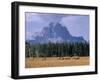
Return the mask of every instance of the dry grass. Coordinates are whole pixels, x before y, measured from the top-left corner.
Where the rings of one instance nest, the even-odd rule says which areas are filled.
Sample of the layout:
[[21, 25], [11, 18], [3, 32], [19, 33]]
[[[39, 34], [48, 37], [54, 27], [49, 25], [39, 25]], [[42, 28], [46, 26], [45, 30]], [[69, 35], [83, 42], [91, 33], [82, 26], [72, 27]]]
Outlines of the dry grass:
[[42, 58], [33, 58], [35, 59], [31, 58], [26, 58], [25, 61], [25, 68], [30, 68], [43, 67], [51, 67], [64, 66], [78, 66], [85, 65], [89, 65], [89, 57], [78, 57], [80, 58], [74, 57], [64, 57], [64, 59], [59, 59], [56, 57], [48, 57], [46, 60]]

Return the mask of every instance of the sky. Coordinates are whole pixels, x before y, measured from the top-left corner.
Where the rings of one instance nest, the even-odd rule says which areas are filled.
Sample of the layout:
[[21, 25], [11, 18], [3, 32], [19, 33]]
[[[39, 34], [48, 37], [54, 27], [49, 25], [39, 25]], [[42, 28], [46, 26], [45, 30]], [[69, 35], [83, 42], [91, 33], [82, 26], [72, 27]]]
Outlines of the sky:
[[89, 15], [80, 15], [76, 14], [78, 15], [72, 14], [63, 14], [47, 13], [39, 13], [29, 12], [25, 12], [25, 29], [26, 37], [27, 41], [29, 38], [31, 41], [32, 37], [33, 36], [37, 33], [35, 32], [39, 32], [44, 28], [42, 27], [47, 27], [50, 22], [56, 23], [58, 22], [62, 24], [62, 25], [66, 27], [72, 36], [77, 36], [75, 37], [81, 36], [87, 41], [89, 41]]

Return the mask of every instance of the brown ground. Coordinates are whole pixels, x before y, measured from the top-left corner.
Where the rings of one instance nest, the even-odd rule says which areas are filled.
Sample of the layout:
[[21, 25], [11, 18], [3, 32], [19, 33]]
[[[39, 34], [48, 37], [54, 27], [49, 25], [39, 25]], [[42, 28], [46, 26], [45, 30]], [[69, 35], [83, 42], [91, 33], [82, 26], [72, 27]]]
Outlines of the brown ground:
[[46, 60], [42, 58], [33, 58], [35, 59], [31, 58], [26, 58], [25, 61], [25, 68], [30, 68], [43, 67], [51, 67], [64, 66], [78, 66], [85, 65], [89, 65], [89, 57], [78, 57], [80, 58], [74, 57], [64, 57], [64, 59], [60, 59], [57, 57], [48, 57]]

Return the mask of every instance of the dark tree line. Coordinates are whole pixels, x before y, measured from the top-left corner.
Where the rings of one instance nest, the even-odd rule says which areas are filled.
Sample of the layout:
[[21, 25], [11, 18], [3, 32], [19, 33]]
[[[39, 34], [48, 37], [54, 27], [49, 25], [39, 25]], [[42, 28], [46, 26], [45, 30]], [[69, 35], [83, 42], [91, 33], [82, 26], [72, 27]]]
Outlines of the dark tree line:
[[26, 53], [25, 51], [26, 55], [25, 53], [26, 57], [57, 57], [72, 56], [89, 56], [89, 43], [85, 42], [77, 43], [54, 43], [42, 44], [30, 45], [30, 44], [26, 42], [25, 47], [25, 49]]

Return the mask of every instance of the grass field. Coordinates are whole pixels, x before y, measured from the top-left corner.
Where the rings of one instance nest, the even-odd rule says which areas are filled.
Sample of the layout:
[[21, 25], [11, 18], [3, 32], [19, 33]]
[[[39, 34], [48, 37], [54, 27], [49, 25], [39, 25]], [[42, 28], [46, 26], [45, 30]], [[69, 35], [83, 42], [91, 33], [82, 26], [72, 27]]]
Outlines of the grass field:
[[56, 67], [60, 66], [58, 67], [63, 66], [78, 66], [85, 65], [89, 65], [89, 57], [77, 57], [79, 58], [75, 57], [65, 57], [62, 59], [57, 58], [59, 57], [50, 57], [46, 58], [46, 60], [43, 58], [34, 58], [34, 60], [31, 56], [30, 58], [26, 58], [25, 61], [25, 68], [31, 68], [44, 67]]

